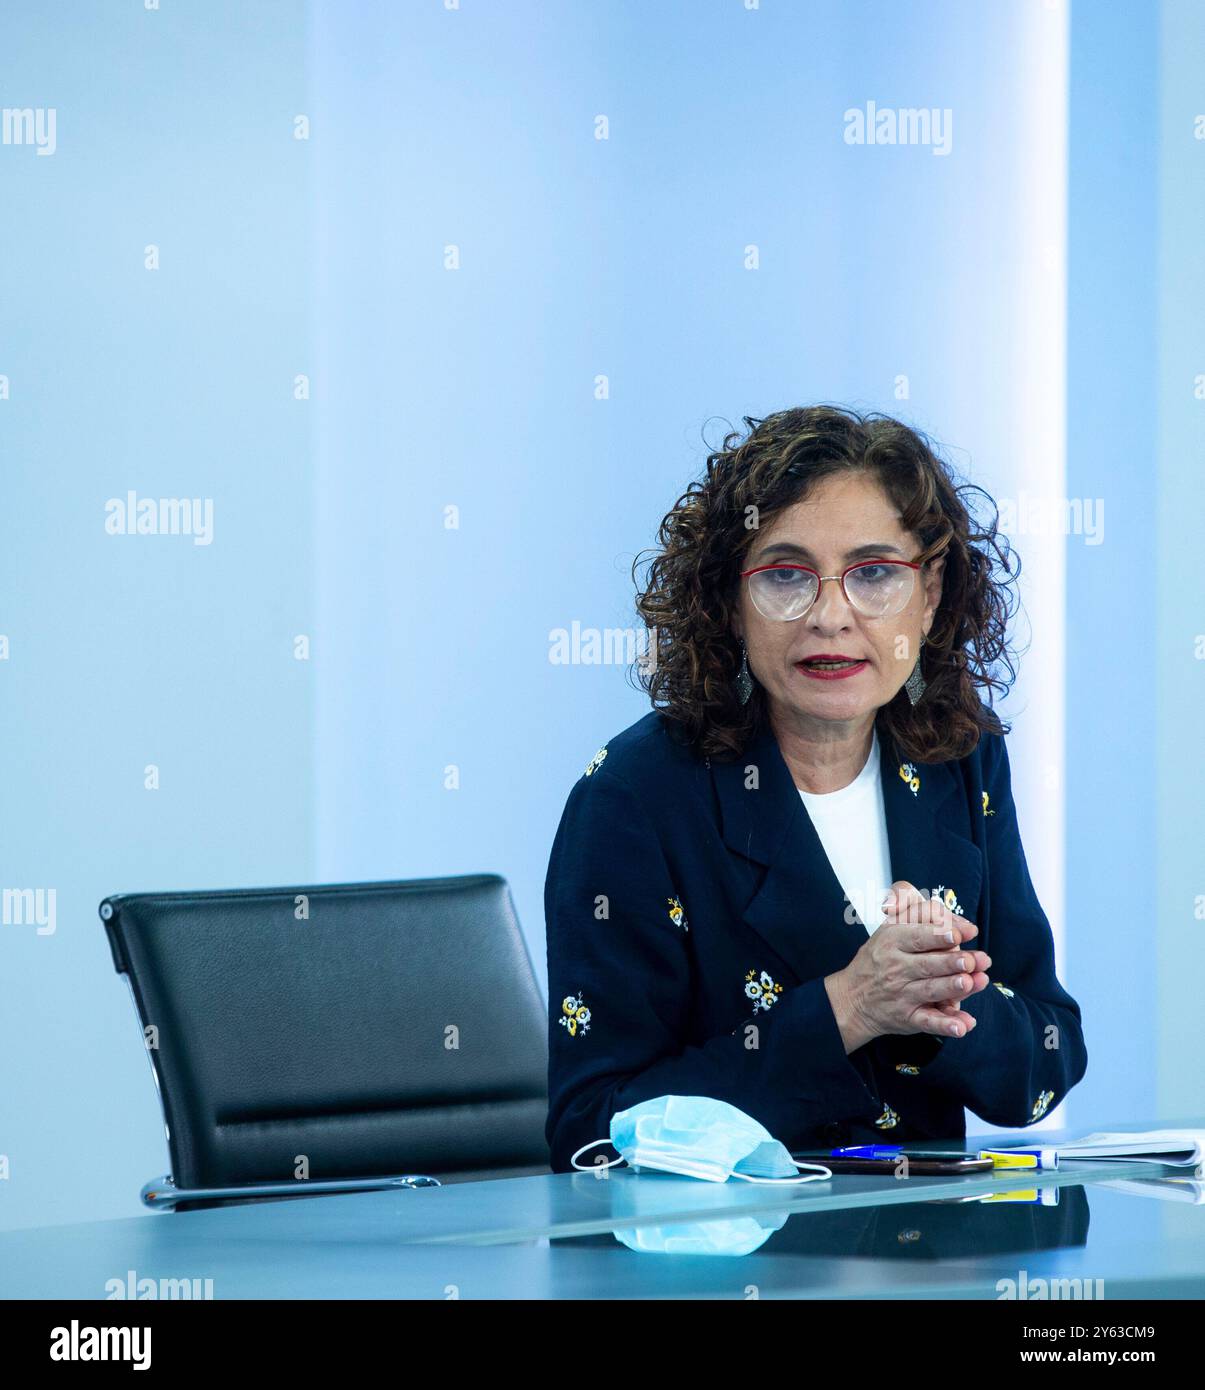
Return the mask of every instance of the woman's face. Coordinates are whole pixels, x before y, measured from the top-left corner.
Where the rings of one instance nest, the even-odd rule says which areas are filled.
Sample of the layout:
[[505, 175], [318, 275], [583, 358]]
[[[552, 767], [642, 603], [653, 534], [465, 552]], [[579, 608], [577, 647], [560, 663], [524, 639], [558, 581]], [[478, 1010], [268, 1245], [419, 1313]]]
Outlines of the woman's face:
[[[767, 693], [775, 722], [806, 726], [818, 721], [859, 726], [896, 695], [915, 665], [922, 635], [929, 631], [940, 599], [942, 558], [915, 574], [913, 593], [902, 611], [889, 617], [868, 618], [848, 603], [838, 581], [823, 582], [812, 608], [792, 622], [764, 618], [751, 601], [748, 580], [742, 580], [736, 635], [745, 637], [750, 671]], [[896, 508], [870, 473], [833, 474], [814, 485], [807, 498], [782, 511], [753, 541], [742, 564], [743, 571], [778, 561], [803, 563], [825, 575], [835, 575], [857, 560], [877, 558], [914, 561], [923, 547], [915, 536], [901, 528]], [[824, 655], [849, 658], [865, 663], [837, 679], [809, 672], [798, 663]]]

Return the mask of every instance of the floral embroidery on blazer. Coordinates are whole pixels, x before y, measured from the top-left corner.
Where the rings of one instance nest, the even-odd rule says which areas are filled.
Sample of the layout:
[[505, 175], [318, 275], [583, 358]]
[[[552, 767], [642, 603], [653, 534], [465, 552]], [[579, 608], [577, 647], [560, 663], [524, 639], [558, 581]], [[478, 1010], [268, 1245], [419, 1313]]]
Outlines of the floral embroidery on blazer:
[[607, 747], [605, 746], [598, 750], [586, 766], [584, 776], [591, 776], [601, 766], [607, 755]]
[[931, 896], [939, 899], [947, 909], [961, 916], [964, 915], [962, 907], [958, 900], [955, 890], [944, 885], [939, 885], [931, 891]]
[[1042, 1090], [1034, 1104], [1031, 1116], [1031, 1123], [1039, 1119], [1047, 1112], [1055, 1094], [1053, 1090]]
[[677, 897], [672, 897], [667, 899], [669, 917], [674, 924], [680, 927], [685, 931], [689, 930], [688, 922], [681, 903]]
[[782, 992], [782, 985], [777, 983], [764, 971], [758, 973], [751, 969], [746, 976], [745, 995], [755, 1001], [754, 1010], [769, 1010]]
[[914, 1065], [901, 1063], [895, 1065], [895, 1070], [900, 1074], [912, 1076], [919, 1075], [919, 1068]]
[[562, 1006], [562, 1016], [559, 1021], [567, 1030], [570, 1036], [576, 1036], [580, 1031], [583, 1035], [590, 1030], [591, 1013], [580, 994], [565, 996]]
[[907, 761], [899, 766], [899, 775], [910, 788], [914, 796], [918, 794], [920, 783], [919, 775], [914, 765]]
[[996, 814], [994, 810], [989, 810], [989, 794], [985, 790], [982, 794], [982, 804], [984, 816], [992, 815]]
[[1001, 983], [996, 982], [992, 982], [995, 988], [1008, 998], [1014, 998], [1014, 991]]
[[874, 1122], [875, 1126], [883, 1130], [894, 1128], [899, 1122], [899, 1115], [890, 1105], [884, 1104], [883, 1112]]

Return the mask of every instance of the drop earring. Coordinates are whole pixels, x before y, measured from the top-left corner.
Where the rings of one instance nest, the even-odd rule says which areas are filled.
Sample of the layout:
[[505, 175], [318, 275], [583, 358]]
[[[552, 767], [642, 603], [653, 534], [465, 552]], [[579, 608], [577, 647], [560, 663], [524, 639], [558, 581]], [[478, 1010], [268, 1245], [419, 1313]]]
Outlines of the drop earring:
[[[915, 707], [923, 695], [926, 688], [926, 682], [922, 673], [921, 662], [921, 656], [919, 652], [916, 663], [905, 683], [905, 689], [912, 706]], [[921, 635], [921, 647], [923, 648], [926, 639]]]
[[738, 700], [742, 706], [748, 703], [753, 691], [753, 682], [749, 671], [746, 646], [743, 637], [741, 643], [742, 661], [735, 682], [735, 688]]

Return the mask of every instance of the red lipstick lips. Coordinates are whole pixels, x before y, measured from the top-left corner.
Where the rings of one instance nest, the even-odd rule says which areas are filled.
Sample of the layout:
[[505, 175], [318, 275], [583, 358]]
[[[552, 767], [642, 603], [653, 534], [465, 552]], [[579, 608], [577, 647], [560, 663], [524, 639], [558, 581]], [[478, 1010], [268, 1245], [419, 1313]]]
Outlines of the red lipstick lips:
[[805, 658], [796, 663], [796, 669], [812, 679], [830, 680], [847, 678], [863, 670], [869, 664], [863, 659], [857, 659], [842, 654], [822, 653]]

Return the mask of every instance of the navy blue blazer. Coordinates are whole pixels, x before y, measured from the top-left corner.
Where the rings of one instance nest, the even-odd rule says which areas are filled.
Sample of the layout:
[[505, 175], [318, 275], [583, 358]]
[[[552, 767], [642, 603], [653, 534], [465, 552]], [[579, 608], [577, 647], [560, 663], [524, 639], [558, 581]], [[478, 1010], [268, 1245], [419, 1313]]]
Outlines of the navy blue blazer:
[[[663, 1094], [712, 1096], [749, 1113], [792, 1150], [855, 1143], [965, 1137], [964, 1106], [994, 1126], [1023, 1127], [1044, 1115], [1084, 1075], [1087, 1060], [1079, 1007], [1056, 979], [1051, 929], [1031, 882], [1019, 834], [1004, 736], [985, 733], [971, 755], [945, 763], [911, 765], [878, 729], [892, 877], [940, 893], [951, 907], [980, 927], [971, 945], [991, 955], [990, 985], [961, 1004], [978, 1025], [961, 1040], [920, 1034], [880, 1037], [847, 1055], [822, 980], [847, 965], [869, 934], [845, 896], [769, 727], [734, 762], [699, 758], [675, 737], [665, 717], [654, 710], [599, 749], [570, 793], [553, 845], [545, 887], [550, 1014], [548, 1139], [554, 1171], [567, 1170], [576, 1148], [607, 1136], [613, 1113]], [[602, 1145], [580, 1161], [615, 1153]]]

